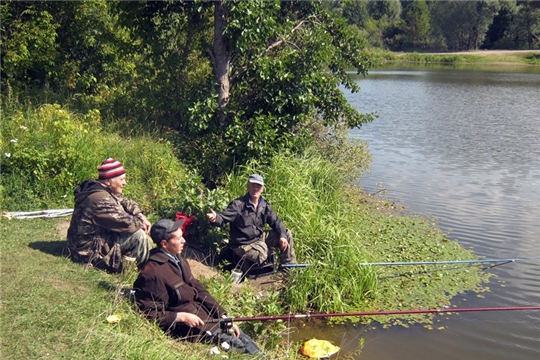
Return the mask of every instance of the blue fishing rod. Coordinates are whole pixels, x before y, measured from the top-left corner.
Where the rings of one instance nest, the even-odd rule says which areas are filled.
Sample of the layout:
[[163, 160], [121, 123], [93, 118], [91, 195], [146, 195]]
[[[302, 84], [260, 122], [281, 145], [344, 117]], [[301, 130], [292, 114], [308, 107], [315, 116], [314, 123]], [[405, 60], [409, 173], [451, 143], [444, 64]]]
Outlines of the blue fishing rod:
[[[401, 262], [371, 262], [359, 263], [358, 266], [403, 266], [426, 265], [443, 265], [454, 264], [452, 265], [461, 264], [470, 264], [497, 263], [510, 263], [520, 261], [531, 260], [528, 258], [510, 258], [508, 259], [490, 259], [468, 260], [437, 261], [423, 261]], [[284, 264], [283, 267], [292, 268], [302, 268], [314, 266], [317, 264]]]

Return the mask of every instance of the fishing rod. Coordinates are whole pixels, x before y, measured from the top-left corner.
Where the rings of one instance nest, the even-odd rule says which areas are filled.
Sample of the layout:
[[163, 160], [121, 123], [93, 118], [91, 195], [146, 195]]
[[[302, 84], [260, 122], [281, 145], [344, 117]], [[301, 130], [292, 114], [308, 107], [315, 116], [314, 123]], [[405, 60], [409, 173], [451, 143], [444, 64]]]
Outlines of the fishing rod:
[[[469, 260], [438, 261], [423, 261], [401, 262], [385, 262], [359, 263], [358, 266], [395, 266], [418, 265], [435, 265], [458, 264], [471, 264], [494, 263], [508, 263], [520, 261], [531, 260], [527, 258], [510, 258], [508, 259], [491, 259]], [[317, 264], [284, 264], [283, 267], [292, 268], [302, 268], [314, 266]]]
[[55, 217], [59, 217], [71, 215], [73, 213], [73, 209], [52, 209], [50, 210], [43, 210], [24, 212], [3, 212], [2, 217], [9, 219], [13, 218], [18, 219], [29, 219], [42, 217], [46, 217], [50, 218]]
[[333, 317], [347, 317], [368, 316], [391, 315], [423, 314], [434, 313], [452, 313], [475, 312], [502, 311], [525, 311], [540, 310], [540, 306], [519, 306], [517, 307], [495, 307], [473, 308], [454, 308], [406, 310], [382, 311], [349, 312], [343, 313], [333, 313], [327, 314], [321, 313], [309, 314], [299, 314], [277, 315], [265, 316], [245, 317], [210, 319], [205, 322], [212, 323], [222, 322], [229, 323], [236, 322], [259, 321], [293, 320], [298, 319], [322, 318]]

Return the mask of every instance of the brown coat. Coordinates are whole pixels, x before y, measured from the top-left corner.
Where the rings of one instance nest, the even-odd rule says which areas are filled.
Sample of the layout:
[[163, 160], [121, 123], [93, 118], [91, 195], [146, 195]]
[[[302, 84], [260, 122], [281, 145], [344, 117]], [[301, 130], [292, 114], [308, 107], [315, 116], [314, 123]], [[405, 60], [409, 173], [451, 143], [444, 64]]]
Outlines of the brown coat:
[[148, 319], [156, 321], [162, 330], [175, 336], [184, 337], [191, 341], [199, 341], [201, 335], [208, 331], [213, 332], [218, 329], [219, 323], [210, 323], [201, 328], [190, 328], [182, 323], [176, 323], [177, 312], [186, 312], [196, 314], [204, 321], [211, 318], [216, 319], [227, 313], [197, 279], [193, 277], [188, 261], [177, 255], [182, 271], [182, 275], [175, 262], [157, 247], [151, 251], [149, 260], [143, 268], [134, 284], [135, 296], [138, 305]]

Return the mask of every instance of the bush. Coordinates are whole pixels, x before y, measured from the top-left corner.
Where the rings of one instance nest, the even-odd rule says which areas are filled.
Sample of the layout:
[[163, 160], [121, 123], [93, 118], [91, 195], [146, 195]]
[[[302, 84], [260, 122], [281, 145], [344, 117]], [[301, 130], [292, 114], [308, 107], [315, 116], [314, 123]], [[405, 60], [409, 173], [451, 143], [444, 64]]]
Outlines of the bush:
[[[11, 110], [2, 109], [2, 117], [0, 145], [2, 154], [2, 167], [3, 189], [1, 201], [1, 209], [26, 210], [51, 206], [66, 206], [70, 200], [70, 195], [78, 179], [90, 176], [92, 166], [95, 167], [104, 157], [101, 153], [106, 149], [106, 145], [100, 134], [101, 130], [99, 126], [100, 116], [98, 111], [92, 111], [85, 115], [76, 115], [57, 105], [46, 104], [38, 108], [28, 107], [18, 107]], [[97, 153], [95, 149], [103, 149]]]
[[0, 145], [2, 156], [2, 192], [0, 205], [2, 209], [17, 210], [21, 211], [57, 207], [73, 207], [73, 190], [85, 179], [97, 177], [97, 167], [106, 157], [113, 157], [123, 162], [127, 172], [128, 184], [125, 189], [125, 194], [139, 203], [147, 213], [153, 213], [157, 216], [170, 215], [176, 206], [180, 210], [187, 204], [196, 202], [195, 185], [201, 181], [194, 171], [189, 171], [177, 158], [170, 143], [154, 135], [138, 135], [134, 137], [121, 137], [113, 128], [102, 127], [100, 113], [96, 109], [83, 115], [71, 112], [57, 104], [46, 104], [36, 108], [30, 106], [11, 109], [2, 108], [2, 117]]

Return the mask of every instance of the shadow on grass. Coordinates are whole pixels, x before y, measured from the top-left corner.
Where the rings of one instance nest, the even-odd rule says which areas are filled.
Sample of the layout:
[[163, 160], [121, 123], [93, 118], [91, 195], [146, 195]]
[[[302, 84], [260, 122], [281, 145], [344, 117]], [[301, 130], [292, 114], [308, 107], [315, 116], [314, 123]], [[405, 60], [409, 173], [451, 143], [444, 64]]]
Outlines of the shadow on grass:
[[104, 281], [104, 280], [99, 282], [99, 287], [107, 291], [113, 291], [113, 292], [118, 289], [118, 285], [108, 281]]
[[29, 246], [30, 248], [41, 251], [48, 254], [61, 257], [67, 257], [68, 253], [67, 243], [64, 239], [63, 241], [38, 241], [30, 243]]

